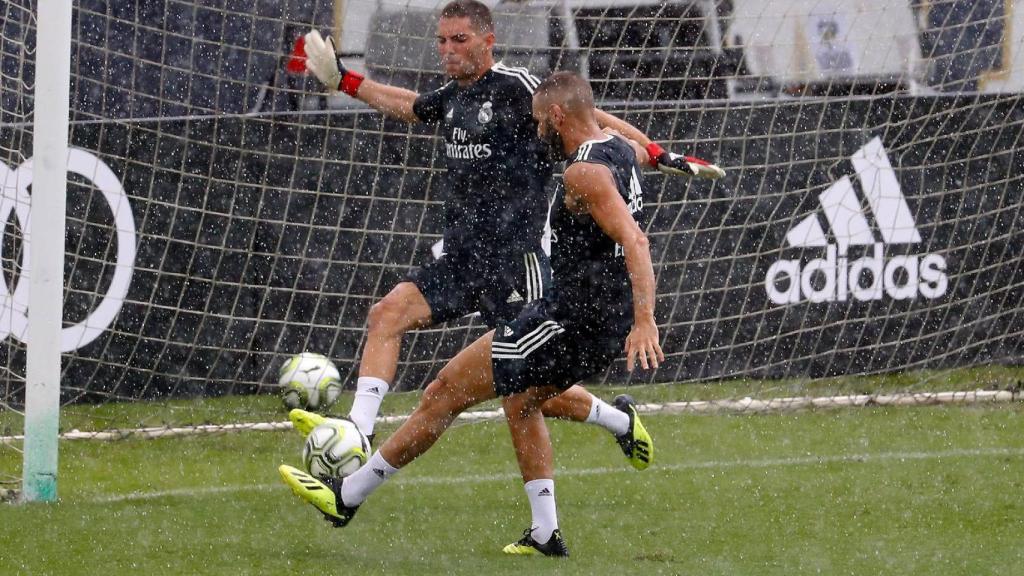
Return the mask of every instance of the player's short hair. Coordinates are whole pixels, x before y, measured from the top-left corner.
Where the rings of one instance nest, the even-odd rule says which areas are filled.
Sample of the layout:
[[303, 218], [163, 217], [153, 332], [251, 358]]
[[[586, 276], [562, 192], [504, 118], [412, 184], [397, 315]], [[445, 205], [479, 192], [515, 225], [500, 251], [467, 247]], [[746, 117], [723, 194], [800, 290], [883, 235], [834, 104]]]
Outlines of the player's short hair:
[[494, 33], [494, 28], [493, 19], [490, 9], [484, 4], [477, 0], [452, 0], [443, 7], [440, 16], [442, 18], [468, 18], [473, 26], [479, 31], [485, 33]]
[[594, 108], [594, 96], [589, 82], [576, 73], [568, 71], [559, 71], [549, 76], [539, 84], [535, 91], [534, 98], [550, 100], [557, 103], [569, 110], [589, 110]]

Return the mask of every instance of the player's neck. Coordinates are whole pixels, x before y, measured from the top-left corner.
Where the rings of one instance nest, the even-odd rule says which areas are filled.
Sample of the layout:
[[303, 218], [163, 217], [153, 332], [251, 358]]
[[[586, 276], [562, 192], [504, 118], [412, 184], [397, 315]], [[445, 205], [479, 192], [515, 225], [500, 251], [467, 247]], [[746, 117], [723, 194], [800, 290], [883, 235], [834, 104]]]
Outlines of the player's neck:
[[493, 57], [485, 58], [483, 62], [481, 62], [480, 66], [472, 75], [462, 78], [456, 79], [456, 83], [461, 87], [469, 86], [480, 80], [494, 65]]
[[585, 142], [596, 140], [602, 140], [607, 137], [596, 122], [578, 122], [568, 124], [562, 128], [561, 133], [562, 139], [566, 149], [566, 153], [570, 153], [576, 150]]

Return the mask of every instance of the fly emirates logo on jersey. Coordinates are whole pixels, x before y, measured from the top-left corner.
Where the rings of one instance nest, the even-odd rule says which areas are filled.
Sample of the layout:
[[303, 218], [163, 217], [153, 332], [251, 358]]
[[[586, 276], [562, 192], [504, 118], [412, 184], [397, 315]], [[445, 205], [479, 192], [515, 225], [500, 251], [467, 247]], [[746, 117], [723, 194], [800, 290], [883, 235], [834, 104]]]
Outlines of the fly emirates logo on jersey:
[[468, 160], [487, 158], [492, 155], [490, 144], [486, 144], [465, 143], [469, 138], [468, 131], [462, 128], [456, 127], [452, 127], [453, 131], [451, 141], [446, 142], [446, 153], [449, 158]]
[[920, 244], [921, 236], [880, 139], [876, 137], [850, 157], [881, 238], [879, 243], [868, 221], [867, 208], [863, 207], [850, 178], [845, 176], [819, 195], [821, 210], [831, 230], [834, 242], [827, 238], [816, 213], [808, 216], [786, 233], [787, 245], [794, 247], [824, 249], [824, 257], [813, 259], [802, 265], [800, 259], [775, 261], [769, 268], [764, 282], [769, 300], [778, 305], [794, 304], [806, 300], [813, 303], [854, 300], [867, 301], [884, 299], [904, 300], [921, 297], [932, 299], [944, 296], [948, 286], [946, 258], [939, 254], [886, 255], [888, 245]]

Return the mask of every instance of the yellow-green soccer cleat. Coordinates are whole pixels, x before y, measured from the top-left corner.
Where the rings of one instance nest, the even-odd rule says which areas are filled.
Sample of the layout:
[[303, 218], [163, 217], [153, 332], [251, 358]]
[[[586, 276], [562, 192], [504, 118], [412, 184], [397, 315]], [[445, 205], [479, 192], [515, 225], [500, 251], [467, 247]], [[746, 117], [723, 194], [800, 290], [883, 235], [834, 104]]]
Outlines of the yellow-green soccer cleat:
[[546, 543], [541, 544], [532, 538], [532, 529], [527, 528], [524, 532], [523, 537], [517, 542], [506, 546], [502, 549], [505, 554], [516, 555], [539, 555], [559, 557], [569, 557], [569, 552], [559, 529], [554, 530], [551, 536]]
[[293, 427], [305, 437], [317, 426], [325, 422], [327, 418], [319, 414], [296, 408], [289, 411], [289, 418], [293, 425]]
[[320, 480], [296, 468], [286, 465], [281, 465], [278, 469], [285, 483], [292, 489], [293, 493], [314, 506], [336, 527], [345, 527], [355, 514], [359, 507], [345, 507], [340, 496], [343, 479], [337, 478], [327, 478]]
[[613, 405], [617, 409], [626, 413], [629, 417], [629, 430], [624, 434], [616, 437], [618, 444], [634, 468], [641, 471], [646, 469], [654, 462], [654, 449], [653, 440], [643, 425], [635, 408], [636, 402], [630, 395], [624, 394], [614, 398]]

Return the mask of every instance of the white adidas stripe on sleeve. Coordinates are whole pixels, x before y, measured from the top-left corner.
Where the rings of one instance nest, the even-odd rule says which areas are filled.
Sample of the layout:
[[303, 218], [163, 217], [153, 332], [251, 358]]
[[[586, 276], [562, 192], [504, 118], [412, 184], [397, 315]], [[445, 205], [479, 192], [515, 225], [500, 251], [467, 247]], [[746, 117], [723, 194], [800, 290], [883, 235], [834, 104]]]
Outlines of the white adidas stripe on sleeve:
[[511, 68], [497, 62], [492, 68], [492, 71], [504, 75], [514, 77], [520, 80], [530, 93], [533, 94], [535, 90], [540, 83], [540, 80], [531, 74], [524, 68]]

